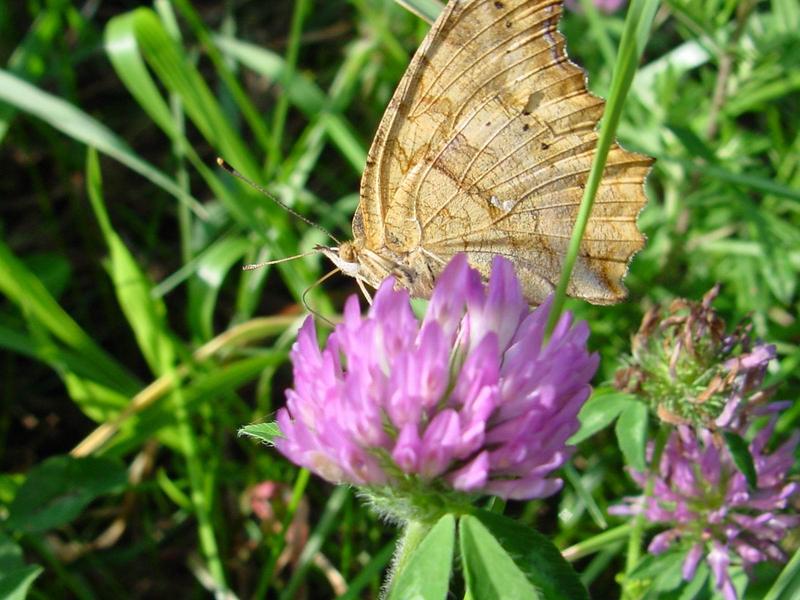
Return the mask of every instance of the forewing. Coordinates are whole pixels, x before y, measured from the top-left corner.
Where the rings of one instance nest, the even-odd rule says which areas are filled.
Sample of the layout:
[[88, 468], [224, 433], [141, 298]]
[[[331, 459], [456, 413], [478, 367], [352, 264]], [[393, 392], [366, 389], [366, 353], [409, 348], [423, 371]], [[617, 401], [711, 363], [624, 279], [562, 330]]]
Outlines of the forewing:
[[[415, 56], [379, 129], [362, 186], [361, 210], [368, 239], [402, 253], [420, 246], [432, 262], [443, 264], [456, 252], [467, 251], [471, 263], [487, 273], [493, 254], [505, 255], [513, 261], [531, 302], [541, 302], [556, 284], [596, 146], [596, 128], [604, 102], [586, 91], [583, 72], [566, 58], [563, 38], [556, 30], [562, 3], [551, 0], [452, 0]], [[613, 146], [568, 292], [598, 303], [615, 302], [625, 295], [621, 280], [631, 256], [644, 245], [635, 220], [645, 201], [643, 182], [652, 160]]]

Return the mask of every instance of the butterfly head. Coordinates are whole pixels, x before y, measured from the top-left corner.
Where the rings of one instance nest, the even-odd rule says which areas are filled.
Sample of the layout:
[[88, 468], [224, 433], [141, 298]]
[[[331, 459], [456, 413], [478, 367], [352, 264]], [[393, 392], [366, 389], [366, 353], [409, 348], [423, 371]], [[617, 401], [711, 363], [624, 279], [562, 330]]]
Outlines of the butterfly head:
[[356, 245], [352, 242], [343, 242], [337, 247], [316, 246], [316, 250], [320, 252], [332, 261], [337, 268], [343, 273], [356, 278], [359, 274], [360, 269], [359, 254]]

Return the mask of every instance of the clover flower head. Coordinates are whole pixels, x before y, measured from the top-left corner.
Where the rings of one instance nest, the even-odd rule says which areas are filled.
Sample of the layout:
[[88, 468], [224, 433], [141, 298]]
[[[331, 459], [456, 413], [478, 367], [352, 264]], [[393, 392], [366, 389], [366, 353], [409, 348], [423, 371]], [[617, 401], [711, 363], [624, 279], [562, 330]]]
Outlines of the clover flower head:
[[701, 303], [678, 298], [665, 310], [655, 307], [646, 314], [632, 344], [632, 354], [627, 360], [627, 365], [616, 373], [616, 388], [637, 394], [664, 422], [675, 425], [690, 425], [716, 430], [727, 430], [741, 433], [750, 421], [750, 415], [769, 399], [769, 392], [761, 388], [769, 362], [776, 357], [775, 346], [752, 341], [749, 324], [741, 326], [726, 334], [726, 323], [711, 306], [720, 289], [716, 285], [706, 294]]
[[[726, 444], [709, 430], [678, 426], [667, 440], [654, 481], [653, 494], [648, 497], [628, 498], [626, 504], [612, 507], [611, 512], [617, 514], [635, 514], [643, 512], [647, 521], [665, 525], [669, 528], [654, 537], [649, 547], [650, 553], [659, 554], [678, 542], [689, 549], [683, 564], [683, 579], [692, 580], [699, 563], [705, 556], [718, 588], [726, 600], [737, 600], [738, 596], [729, 574], [729, 566], [739, 564], [748, 571], [757, 563], [768, 560], [786, 561], [785, 555], [778, 544], [790, 529], [800, 525], [800, 517], [788, 503], [800, 490], [800, 484], [786, 478], [794, 462], [794, 451], [800, 439], [799, 431], [770, 454], [765, 449], [774, 429], [777, 415], [773, 415], [769, 424], [756, 434], [749, 446], [757, 476], [757, 485], [751, 489], [744, 476], [736, 466]], [[646, 473], [631, 471], [632, 478], [644, 489], [648, 478]]]
[[413, 314], [407, 290], [396, 289], [392, 277], [382, 283], [367, 316], [361, 315], [357, 296], [347, 300], [343, 318], [320, 351], [312, 319], [305, 321], [290, 355], [294, 368], [294, 387], [288, 390], [286, 407], [277, 414], [282, 434], [275, 446], [289, 459], [329, 481], [355, 485], [373, 496], [469, 498], [487, 493], [509, 499], [527, 499], [547, 496], [560, 489], [560, 480], [548, 477], [572, 454], [565, 442], [580, 426], [576, 415], [590, 393], [589, 382], [597, 367], [599, 357], [587, 351], [588, 328], [585, 323], [573, 324], [571, 315], [565, 312], [547, 341], [545, 333], [549, 302], [532, 311], [525, 301], [510, 261], [496, 257], [487, 287], [477, 271], [470, 268], [464, 255], [457, 255], [441, 274], [421, 323]]

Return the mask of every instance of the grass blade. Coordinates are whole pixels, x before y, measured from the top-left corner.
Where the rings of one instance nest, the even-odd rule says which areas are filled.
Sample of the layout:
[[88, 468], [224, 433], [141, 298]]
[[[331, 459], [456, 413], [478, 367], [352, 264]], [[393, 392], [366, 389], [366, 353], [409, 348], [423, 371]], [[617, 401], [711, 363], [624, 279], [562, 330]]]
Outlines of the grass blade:
[[87, 185], [89, 198], [110, 253], [108, 267], [118, 302], [137, 340], [138, 345], [150, 368], [155, 375], [162, 375], [175, 359], [175, 350], [173, 346], [173, 336], [168, 332], [165, 322], [166, 308], [163, 303], [153, 297], [150, 283], [127, 248], [114, 230], [104, 204], [99, 163], [95, 150], [90, 150], [87, 157]]
[[301, 73], [296, 73], [290, 78], [286, 63], [281, 56], [268, 50], [231, 37], [218, 36], [215, 41], [227, 54], [255, 72], [272, 81], [279, 82], [284, 90], [283, 96], [294, 106], [310, 119], [319, 116], [325, 121], [327, 133], [333, 143], [359, 174], [363, 170], [366, 159], [366, 148], [348, 121], [335, 109], [320, 115], [328, 109], [329, 100], [325, 92], [318, 87], [311, 79]]
[[139, 384], [130, 374], [101, 348], [93, 340], [71, 317], [50, 294], [38, 278], [26, 268], [5, 243], [0, 239], [0, 290], [13, 302], [17, 304], [27, 319], [45, 330], [88, 360], [94, 361], [99, 369], [105, 370], [109, 379], [116, 382], [120, 390], [138, 390]]
[[75, 106], [40, 89], [4, 70], [0, 69], [0, 100], [44, 121], [55, 129], [80, 142], [96, 148], [101, 152], [115, 159], [146, 178], [182, 202], [186, 202], [198, 216], [205, 218], [206, 212], [199, 202], [184, 191], [162, 172], [135, 153], [128, 144], [107, 127]]
[[421, 18], [430, 24], [433, 23], [444, 8], [444, 4], [438, 0], [394, 0], [400, 5]]

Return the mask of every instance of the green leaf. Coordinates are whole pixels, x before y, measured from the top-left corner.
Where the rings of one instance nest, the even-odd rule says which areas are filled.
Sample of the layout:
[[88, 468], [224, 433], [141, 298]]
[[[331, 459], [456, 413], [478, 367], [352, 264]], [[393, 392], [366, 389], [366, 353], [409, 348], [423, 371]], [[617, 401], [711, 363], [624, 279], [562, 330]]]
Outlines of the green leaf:
[[122, 392], [132, 394], [138, 390], [140, 385], [118, 362], [97, 345], [94, 341], [72, 318], [50, 294], [42, 283], [11, 250], [0, 238], [0, 291], [19, 307], [29, 322], [37, 327], [46, 329], [48, 333], [71, 348], [82, 360], [90, 362], [97, 373], [97, 379]]
[[[256, 158], [234, 126], [219, 100], [214, 95], [192, 59], [182, 45], [168, 32], [156, 13], [147, 8], [138, 8], [110, 31], [113, 39], [136, 46], [160, 83], [181, 102], [182, 109], [200, 133], [213, 148], [247, 178], [258, 184], [263, 184], [263, 173]], [[159, 123], [171, 137], [181, 144], [186, 155], [233, 217], [243, 225], [255, 229], [278, 256], [287, 256], [296, 252], [295, 240], [286, 224], [288, 217], [277, 204], [264, 201], [258, 194], [243, 183], [228, 179], [225, 185], [221, 185], [214, 174], [201, 163], [183, 136], [175, 137], [175, 127], [166, 123], [163, 103], [149, 94], [143, 106], [159, 116]], [[303, 262], [282, 263], [278, 268], [288, 286], [298, 299], [315, 279]], [[141, 58], [128, 60], [123, 56], [124, 68], [132, 68], [123, 81], [132, 89], [137, 81], [144, 81], [144, 74], [141, 68]], [[270, 232], [275, 235], [265, 235], [260, 225], [268, 219], [270, 223]], [[148, 84], [148, 88], [152, 91], [154, 86]]]
[[395, 0], [398, 4], [431, 24], [436, 20], [444, 8], [444, 4], [438, 0]]
[[792, 600], [800, 597], [800, 548], [785, 567], [763, 600]]
[[460, 535], [461, 557], [468, 591], [471, 597], [479, 599], [486, 598], [501, 600], [510, 600], [519, 598], [542, 599], [546, 597], [540, 595], [492, 534], [474, 517], [468, 515], [461, 518], [459, 531]]
[[193, 63], [186, 55], [183, 48], [170, 36], [155, 13], [147, 8], [139, 8], [133, 13], [135, 34], [143, 55], [162, 83], [171, 91], [180, 96], [187, 114], [206, 140], [216, 148], [219, 153], [251, 180], [259, 182], [261, 178], [260, 168], [242, 139], [233, 128], [217, 100]]
[[25, 567], [22, 550], [14, 540], [2, 531], [0, 531], [0, 575], [8, 572]]
[[[38, 80], [49, 67], [46, 58], [51, 50], [53, 41], [63, 32], [62, 13], [65, 7], [55, 4], [40, 6], [36, 19], [22, 41], [14, 50], [7, 62], [7, 67], [10, 72], [21, 78], [32, 82]], [[16, 107], [6, 104], [0, 104], [0, 142], [2, 142], [17, 111]]]
[[686, 554], [684, 550], [675, 550], [656, 555], [649, 554], [643, 558], [628, 576], [629, 578], [650, 581], [649, 588], [655, 591], [666, 592], [676, 589], [682, 584], [682, 567]]
[[29, 587], [42, 571], [41, 567], [37, 565], [25, 565], [22, 550], [16, 542], [0, 530], [0, 598], [7, 600], [22, 600], [26, 597]]
[[142, 57], [135, 39], [136, 12], [128, 12], [113, 18], [109, 21], [104, 32], [104, 42], [105, 50], [117, 74], [123, 82], [127, 89], [152, 120], [173, 139], [180, 139], [172, 113], [151, 76]]
[[252, 424], [241, 427], [237, 433], [241, 436], [246, 436], [255, 438], [269, 445], [274, 445], [276, 437], [284, 437], [277, 422], [270, 422], [268, 423]]
[[119, 462], [104, 457], [90, 457], [78, 459], [67, 456], [57, 456], [48, 459], [33, 468], [11, 504], [9, 508], [9, 517], [6, 523], [7, 527], [25, 532], [40, 532], [68, 523], [78, 516], [87, 505], [98, 496], [114, 491], [125, 485], [127, 477], [125, 467]]
[[[600, 479], [600, 477], [593, 477], [592, 473], [588, 472], [582, 477], [570, 462], [564, 466], [564, 475], [577, 496], [589, 512], [592, 519], [601, 530], [607, 529], [608, 525], [603, 513], [596, 501], [592, 496], [590, 489], [586, 484], [593, 479]], [[577, 523], [583, 511], [577, 505], [572, 509], [566, 509], [573, 524]], [[568, 528], [567, 521], [562, 518], [562, 524]], [[559, 516], [563, 515], [559, 510]]]
[[78, 141], [94, 147], [140, 174], [181, 201], [187, 203], [197, 214], [205, 216], [205, 210], [198, 202], [162, 172], [136, 154], [127, 143], [104, 125], [75, 106], [32, 85], [0, 68], [0, 99], [22, 111], [39, 118], [57, 130]]
[[580, 9], [584, 17], [588, 23], [589, 32], [599, 52], [603, 56], [603, 61], [610, 69], [615, 62], [615, 49], [609, 34], [608, 20], [606, 15], [601, 15], [601, 12], [593, 0], [578, 0]]
[[734, 432], [726, 431], [722, 434], [733, 459], [734, 463], [742, 474], [744, 475], [750, 489], [755, 489], [757, 486], [757, 475], [752, 455], [749, 450], [747, 442], [740, 436]]
[[131, 395], [122, 393], [89, 377], [81, 376], [80, 366], [84, 366], [76, 362], [73, 365], [80, 368], [74, 372], [69, 369], [70, 363], [68, 354], [47, 356], [50, 360], [62, 361], [55, 366], [61, 375], [69, 396], [82, 412], [95, 421], [101, 423], [114, 418], [129, 405]]
[[104, 33], [105, 50], [117, 74], [128, 91], [152, 120], [171, 139], [176, 152], [186, 156], [216, 197], [220, 198], [230, 210], [233, 216], [237, 216], [245, 222], [252, 223], [252, 214], [244, 214], [242, 206], [249, 196], [239, 194], [232, 188], [222, 184], [217, 172], [213, 170], [199, 157], [192, 144], [187, 138], [182, 120], [176, 116], [162, 97], [159, 89], [146, 65], [137, 37], [137, 18], [138, 12], [134, 11], [112, 18], [109, 22]]
[[[264, 352], [209, 369], [207, 373], [197, 373], [195, 379], [182, 389], [188, 411], [190, 415], [209, 402], [216, 402], [246, 384], [253, 382], [266, 369], [273, 368], [286, 360], [286, 352], [282, 350], [273, 350]], [[157, 435], [161, 441], [181, 451], [181, 443], [174, 436], [173, 424], [175, 420], [172, 403], [156, 402], [140, 413], [120, 431], [104, 450], [107, 455], [121, 456], [128, 452], [133, 452], [147, 439]]]
[[[25, 478], [24, 474], [18, 473], [0, 473], [0, 508], [5, 509], [12, 501], [18, 490], [23, 483]], [[0, 537], [2, 534], [0, 531]]]
[[744, 88], [736, 95], [728, 100], [725, 105], [725, 113], [731, 117], [737, 117], [748, 111], [763, 111], [765, 105], [771, 102], [775, 102], [784, 96], [795, 94], [800, 87], [800, 72], [787, 71], [773, 81], [759, 82], [758, 86], [751, 86]]
[[448, 513], [437, 522], [413, 552], [413, 554], [402, 570], [395, 575], [389, 595], [389, 600], [442, 600], [447, 597], [452, 567], [455, 532], [455, 518]]
[[794, 0], [771, 0], [772, 7], [775, 17], [775, 23], [777, 27], [782, 33], [794, 35], [800, 27], [800, 5]]
[[31, 565], [10, 571], [4, 571], [0, 573], [0, 598], [7, 600], [23, 600], [27, 595], [29, 589], [33, 582], [43, 571], [42, 567], [35, 565]]
[[626, 463], [637, 471], [644, 471], [646, 467], [645, 453], [646, 447], [648, 416], [648, 409], [643, 403], [635, 402], [627, 406], [622, 412], [616, 424], [615, 431], [619, 446], [625, 458]]
[[721, 166], [710, 164], [700, 160], [691, 160], [665, 154], [653, 149], [643, 147], [639, 148], [631, 144], [631, 150], [648, 153], [654, 157], [657, 161], [679, 165], [691, 173], [696, 173], [708, 179], [717, 179], [722, 182], [744, 187], [761, 193], [774, 195], [800, 202], [800, 190], [771, 179], [747, 173], [739, 173], [731, 171]]
[[91, 148], [87, 157], [87, 188], [91, 204], [110, 252], [108, 267], [113, 283], [118, 302], [135, 336], [141, 351], [153, 373], [157, 375], [163, 375], [174, 360], [175, 352], [172, 339], [166, 326], [166, 306], [151, 294], [152, 285], [114, 229], [107, 213], [103, 196], [100, 169], [96, 152]]
[[618, 417], [620, 413], [637, 400], [632, 394], [607, 389], [597, 389], [581, 409], [578, 417], [581, 424], [580, 429], [568, 440], [568, 444], [577, 444], [593, 435], [607, 426]]
[[47, 364], [61, 376], [70, 397], [87, 416], [97, 422], [102, 422], [115, 416], [127, 405], [136, 388], [119, 390], [125, 384], [91, 355], [73, 351], [58, 344], [48, 336], [33, 336], [25, 332], [0, 324], [0, 347]]
[[393, 541], [388, 543], [376, 553], [374, 554], [366, 565], [360, 568], [358, 574], [354, 577], [348, 580], [348, 586], [347, 590], [344, 594], [337, 596], [337, 600], [357, 600], [366, 596], [365, 591], [372, 581], [376, 580], [384, 570], [387, 564], [390, 560], [394, 549], [395, 544]]
[[[175, 41], [181, 41], [179, 28], [173, 8], [177, 9], [180, 15], [188, 24], [193, 34], [197, 39], [203, 52], [210, 60], [217, 76], [224, 88], [220, 90], [220, 94], [225, 100], [225, 110], [229, 117], [233, 114], [234, 104], [251, 131], [253, 139], [262, 149], [267, 150], [269, 145], [269, 128], [264, 122], [263, 108], [256, 107], [242, 83], [235, 77], [233, 67], [213, 42], [209, 29], [197, 11], [189, 0], [172, 0], [171, 2], [161, 1], [155, 3], [155, 7], [166, 29]], [[300, 32], [296, 32], [297, 42], [299, 46]]]
[[[292, 78], [283, 57], [267, 49], [231, 37], [217, 36], [214, 41], [224, 51], [243, 65], [270, 80], [280, 83], [288, 100], [311, 120], [319, 118], [333, 144], [339, 148], [342, 154], [359, 174], [363, 170], [366, 159], [366, 149], [352, 126], [338, 111], [332, 110], [332, 99], [322, 90], [304, 73], [294, 73]], [[357, 51], [360, 46], [353, 46]]]
[[537, 532], [506, 517], [480, 509], [471, 516], [462, 517], [460, 526], [462, 553], [468, 586], [475, 598], [544, 598], [550, 600], [588, 600], [589, 596], [575, 572], [551, 541]]
[[660, 109], [663, 105], [658, 96], [658, 80], [668, 74], [674, 77], [684, 76], [689, 72], [711, 61], [711, 54], [701, 39], [700, 41], [691, 39], [660, 55], [655, 57], [646, 65], [639, 69], [635, 76], [630, 93], [637, 97], [642, 104], [652, 110]]
[[233, 266], [239, 263], [241, 259], [248, 251], [251, 245], [247, 240], [241, 237], [228, 237], [219, 240], [209, 246], [197, 260], [196, 265], [196, 276], [189, 281], [189, 298], [188, 317], [191, 331], [202, 340], [207, 340], [213, 337], [213, 316], [217, 301], [218, 295], [226, 276]]
[[64, 293], [70, 283], [72, 272], [72, 267], [68, 260], [62, 255], [48, 252], [43, 254], [30, 254], [23, 257], [23, 260], [28, 268], [32, 271], [45, 287], [52, 296], [57, 299]]

